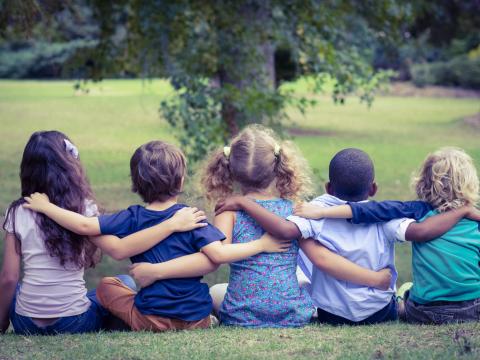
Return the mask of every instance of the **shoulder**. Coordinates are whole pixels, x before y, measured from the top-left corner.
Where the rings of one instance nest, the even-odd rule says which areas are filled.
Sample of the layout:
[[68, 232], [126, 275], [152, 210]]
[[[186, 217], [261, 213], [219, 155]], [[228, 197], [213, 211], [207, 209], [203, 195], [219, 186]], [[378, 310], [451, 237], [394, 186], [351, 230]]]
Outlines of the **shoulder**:
[[85, 210], [83, 215], [88, 217], [92, 217], [100, 215], [99, 214], [99, 210], [97, 205], [92, 199], [88, 199], [86, 200], [85, 201]]
[[[25, 208], [20, 204], [16, 206], [10, 206], [6, 211], [5, 216], [6, 220], [13, 219], [17, 222], [24, 221], [35, 221], [36, 217], [36, 213], [34, 211]], [[8, 216], [9, 219], [7, 219], [7, 214]]]
[[141, 213], [142, 206], [138, 205], [134, 205], [126, 209], [121, 210], [114, 213], [101, 215], [98, 218], [99, 223], [100, 227], [100, 232], [105, 235], [108, 234], [120, 236], [124, 236], [132, 231], [132, 225]]
[[332, 206], [337, 205], [341, 205], [345, 202], [340, 201], [336, 198], [331, 195], [327, 194], [323, 194], [323, 195], [318, 196], [311, 200], [309, 203], [317, 206], [324, 207]]
[[13, 204], [7, 209], [5, 213], [4, 228], [6, 232], [11, 233], [19, 233], [19, 230], [28, 230], [36, 226], [36, 214], [34, 211], [24, 208], [21, 203], [19, 204]]
[[412, 222], [415, 222], [415, 220], [410, 218], [398, 218], [400, 219], [395, 219], [384, 223], [378, 224], [369, 224], [372, 225], [379, 225], [382, 229], [386, 240], [391, 241], [397, 241], [402, 242], [406, 241], [406, 233], [407, 229]]
[[236, 212], [232, 211], [225, 211], [215, 216], [214, 220], [214, 224], [225, 222], [234, 222], [236, 217]]
[[208, 222], [208, 226], [196, 229], [191, 232], [193, 241], [196, 245], [198, 249], [200, 249], [205, 246], [213, 242], [218, 241], [222, 241], [226, 238], [225, 234], [221, 231], [215, 226], [209, 223]]

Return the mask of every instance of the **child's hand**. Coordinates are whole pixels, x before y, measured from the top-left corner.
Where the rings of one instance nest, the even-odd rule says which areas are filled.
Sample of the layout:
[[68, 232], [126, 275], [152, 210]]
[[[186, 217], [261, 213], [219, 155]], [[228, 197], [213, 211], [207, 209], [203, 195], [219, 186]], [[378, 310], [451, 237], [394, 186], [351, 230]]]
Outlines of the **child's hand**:
[[470, 207], [468, 207], [467, 212], [465, 216], [467, 218], [474, 221], [480, 222], [480, 210], [472, 206]]
[[129, 268], [129, 273], [140, 286], [141, 288], [145, 288], [153, 283], [158, 280], [158, 277], [156, 276], [154, 264], [148, 263], [134, 263]]
[[176, 212], [172, 218], [170, 219], [173, 225], [175, 232], [181, 232], [190, 231], [199, 228], [203, 227], [208, 226], [208, 223], [204, 222], [207, 218], [204, 212], [199, 210], [195, 207], [184, 207]]
[[237, 211], [242, 210], [242, 206], [241, 204], [243, 200], [244, 202], [244, 197], [242, 196], [232, 196], [224, 200], [218, 202], [215, 207], [215, 215], [218, 215], [223, 212], [228, 211]]
[[264, 252], [271, 253], [285, 252], [289, 250], [290, 246], [291, 246], [292, 240], [284, 240], [278, 239], [267, 233], [265, 233], [259, 240], [261, 241], [263, 249]]
[[389, 268], [385, 268], [383, 269], [382, 269], [377, 272], [378, 276], [378, 280], [374, 287], [379, 289], [382, 290], [387, 290], [390, 288], [392, 277], [391, 269]]
[[294, 215], [309, 219], [319, 219], [323, 217], [324, 217], [323, 212], [324, 208], [308, 203], [300, 203], [295, 205], [294, 210]]
[[38, 212], [43, 212], [43, 211], [47, 205], [48, 206], [50, 203], [48, 196], [46, 194], [37, 192], [32, 194], [29, 196], [23, 198], [27, 202], [22, 206], [25, 208]]

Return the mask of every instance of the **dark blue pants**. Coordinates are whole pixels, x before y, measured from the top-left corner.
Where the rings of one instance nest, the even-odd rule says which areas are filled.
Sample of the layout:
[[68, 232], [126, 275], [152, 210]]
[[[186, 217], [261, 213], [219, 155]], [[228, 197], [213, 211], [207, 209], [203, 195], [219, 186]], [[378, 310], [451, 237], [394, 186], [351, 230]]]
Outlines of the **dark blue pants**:
[[397, 320], [398, 319], [397, 308], [397, 304], [394, 296], [389, 304], [380, 310], [363, 320], [356, 322], [350, 320], [330, 313], [319, 308], [318, 309], [318, 321], [322, 323], [326, 323], [332, 325], [368, 325]]
[[410, 292], [408, 290], [405, 295], [405, 309], [406, 321], [410, 323], [423, 324], [435, 324], [437, 325], [451, 323], [475, 321], [480, 321], [480, 298], [471, 300], [454, 302], [442, 301], [424, 304], [419, 304], [409, 299]]
[[[77, 333], [94, 332], [104, 328], [105, 322], [110, 321], [112, 316], [106, 309], [101, 306], [96, 296], [96, 290], [94, 289], [87, 293], [87, 296], [91, 302], [90, 308], [85, 312], [81, 314], [67, 317], [62, 317], [50, 325], [43, 327], [36, 325], [30, 317], [20, 315], [15, 312], [16, 296], [14, 297], [10, 311], [10, 320], [15, 333], [25, 335], [53, 335], [63, 333]], [[129, 287], [136, 291], [136, 285], [132, 278], [127, 275], [118, 275], [116, 277]], [[18, 285], [17, 292], [19, 287]]]

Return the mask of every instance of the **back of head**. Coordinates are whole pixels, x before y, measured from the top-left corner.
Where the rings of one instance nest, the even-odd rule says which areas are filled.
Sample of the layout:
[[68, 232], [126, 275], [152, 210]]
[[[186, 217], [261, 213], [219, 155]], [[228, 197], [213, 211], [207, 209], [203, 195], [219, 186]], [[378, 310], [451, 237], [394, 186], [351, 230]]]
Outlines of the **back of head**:
[[164, 201], [181, 193], [186, 170], [186, 160], [184, 154], [176, 146], [160, 141], [152, 141], [137, 148], [130, 161], [130, 165], [132, 184], [132, 191], [139, 194], [145, 202], [150, 203], [157, 201]]
[[343, 200], [350, 201], [359, 201], [367, 199], [371, 190], [375, 175], [373, 162], [365, 152], [361, 150], [353, 148], [348, 148], [337, 153], [332, 159], [329, 166], [329, 177], [330, 185], [334, 195]]
[[202, 182], [208, 198], [214, 201], [224, 198], [232, 194], [234, 183], [238, 184], [244, 192], [264, 190], [274, 185], [279, 194], [283, 198], [297, 198], [308, 192], [311, 184], [308, 165], [306, 161], [291, 142], [278, 140], [273, 131], [260, 125], [251, 125], [243, 130], [231, 140], [230, 146], [215, 151], [209, 159], [202, 177]]
[[[78, 151], [66, 135], [58, 131], [41, 131], [33, 133], [24, 150], [20, 168], [21, 192], [22, 198], [13, 203], [10, 208], [8, 216], [14, 216], [15, 210], [23, 201], [23, 197], [36, 192], [46, 193], [52, 203], [69, 210], [80, 213], [84, 213], [87, 200], [94, 200], [93, 194], [78, 156]], [[58, 257], [62, 265], [69, 261], [80, 267], [92, 265], [93, 249], [87, 237], [75, 234], [63, 228], [47, 217], [42, 214], [36, 214], [37, 224], [43, 234], [46, 246], [51, 256]]]
[[429, 203], [437, 210], [442, 211], [458, 208], [464, 205], [475, 205], [479, 199], [479, 181], [475, 167], [472, 158], [461, 149], [452, 147], [444, 147], [428, 155], [421, 167], [419, 174], [413, 180], [413, 184], [415, 188], [417, 195], [420, 199]]

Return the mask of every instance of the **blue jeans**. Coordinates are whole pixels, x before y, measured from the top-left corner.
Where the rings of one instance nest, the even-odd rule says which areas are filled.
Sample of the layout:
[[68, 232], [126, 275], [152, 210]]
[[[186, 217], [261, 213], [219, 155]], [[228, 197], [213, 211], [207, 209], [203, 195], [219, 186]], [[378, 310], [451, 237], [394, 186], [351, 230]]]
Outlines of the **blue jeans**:
[[363, 320], [356, 322], [350, 320], [330, 313], [319, 308], [318, 311], [318, 322], [325, 323], [333, 325], [367, 325], [380, 323], [389, 321], [393, 321], [398, 319], [397, 307], [397, 303], [394, 296], [389, 304], [380, 310]]
[[423, 324], [442, 324], [473, 321], [480, 321], [480, 298], [472, 300], [452, 302], [444, 301], [431, 302], [426, 304], [419, 304], [409, 299], [410, 292], [408, 290], [405, 295], [405, 311], [406, 321], [410, 323]]
[[[30, 317], [20, 315], [15, 312], [16, 298], [16, 294], [13, 300], [10, 311], [10, 320], [15, 333], [26, 335], [53, 335], [63, 333], [69, 333], [73, 334], [77, 333], [94, 332], [104, 328], [105, 322], [109, 320], [110, 314], [106, 309], [101, 306], [96, 296], [96, 289], [88, 291], [87, 296], [91, 303], [90, 308], [85, 312], [81, 314], [72, 316], [62, 317], [50, 325], [43, 327], [36, 325]], [[136, 285], [132, 278], [127, 275], [117, 275], [116, 277], [122, 281], [126, 285], [136, 291]], [[18, 285], [17, 292], [19, 287]]]

